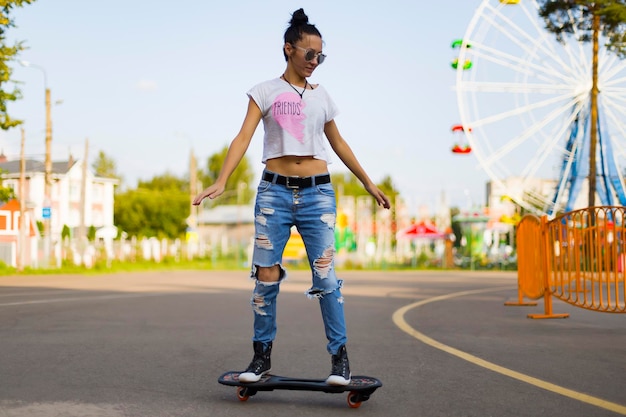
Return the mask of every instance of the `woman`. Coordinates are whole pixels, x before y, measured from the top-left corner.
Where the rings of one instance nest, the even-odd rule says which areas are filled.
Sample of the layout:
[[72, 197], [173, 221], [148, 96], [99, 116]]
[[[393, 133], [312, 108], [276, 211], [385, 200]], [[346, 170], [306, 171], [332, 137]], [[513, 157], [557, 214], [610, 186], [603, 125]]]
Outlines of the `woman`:
[[332, 356], [332, 368], [326, 383], [333, 385], [348, 385], [351, 377], [346, 347], [347, 338], [341, 290], [342, 281], [336, 277], [334, 267], [334, 234], [336, 210], [335, 196], [327, 166], [331, 159], [325, 145], [326, 139], [337, 155], [375, 199], [378, 205], [390, 208], [389, 198], [372, 182], [339, 132], [334, 120], [338, 110], [323, 86], [308, 83], [308, 78], [324, 60], [322, 36], [316, 27], [308, 22], [308, 18], [302, 8], [295, 11], [284, 35], [283, 53], [288, 66], [280, 77], [258, 84], [248, 91], [249, 101], [247, 113], [240, 131], [231, 143], [225, 160], [216, 182], [201, 192], [192, 203], [198, 206], [204, 198], [214, 199], [223, 193], [228, 179], [245, 154], [259, 122], [263, 120], [265, 132], [262, 162], [266, 165], [257, 192], [255, 207], [255, 238], [251, 274], [256, 283], [251, 302], [254, 314], [253, 359], [248, 367], [238, 378], [243, 382], [256, 382], [271, 369], [271, 351], [276, 332], [276, 300], [282, 280], [287, 276], [282, 263], [282, 254], [290, 235], [291, 226], [296, 226], [304, 242], [312, 272], [312, 286], [306, 295], [319, 300], [328, 343], [327, 350]]

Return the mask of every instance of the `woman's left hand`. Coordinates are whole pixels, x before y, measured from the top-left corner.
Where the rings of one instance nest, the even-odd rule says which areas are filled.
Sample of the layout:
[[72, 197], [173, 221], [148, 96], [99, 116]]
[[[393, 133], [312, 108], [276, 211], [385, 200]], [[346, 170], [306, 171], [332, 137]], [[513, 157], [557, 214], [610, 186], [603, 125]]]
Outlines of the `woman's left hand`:
[[373, 185], [367, 186], [365, 187], [368, 192], [374, 197], [377, 202], [378, 205], [383, 207], [388, 210], [391, 206], [389, 197], [386, 196], [383, 191], [380, 190], [376, 185], [372, 184]]

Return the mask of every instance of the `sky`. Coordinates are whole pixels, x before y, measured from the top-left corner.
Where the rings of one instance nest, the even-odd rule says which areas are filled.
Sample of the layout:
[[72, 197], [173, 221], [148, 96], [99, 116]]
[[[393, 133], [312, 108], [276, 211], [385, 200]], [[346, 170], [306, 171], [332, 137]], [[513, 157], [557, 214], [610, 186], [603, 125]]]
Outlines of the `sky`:
[[[282, 53], [283, 35], [293, 11], [302, 7], [323, 35], [326, 60], [308, 81], [324, 85], [341, 111], [335, 122], [371, 178], [377, 183], [389, 175], [413, 214], [426, 208], [434, 212], [439, 209], [443, 198], [449, 205], [461, 207], [484, 203], [487, 177], [472, 155], [454, 155], [450, 150], [456, 138], [450, 129], [460, 118], [454, 89], [455, 75], [449, 64], [456, 53], [451, 47], [452, 40], [461, 38], [480, 0], [421, 1], [391, 0], [384, 1], [288, 0], [244, 0], [225, 2], [190, 0], [178, 3], [162, 0], [109, 0], [105, 2], [73, 0], [39, 0], [13, 12], [16, 26], [6, 33], [10, 41], [20, 40], [27, 48], [18, 58], [38, 66], [24, 67], [15, 62], [13, 78], [19, 80], [24, 99], [9, 105], [10, 116], [24, 120], [27, 156], [43, 161], [45, 150], [44, 73], [52, 98], [52, 160], [84, 158], [87, 140], [90, 166], [100, 150], [116, 162], [117, 171], [124, 179], [122, 187], [134, 188], [138, 181], [167, 173], [188, 176], [190, 153], [196, 154], [200, 168], [205, 167], [210, 156], [229, 144], [241, 127], [247, 104], [246, 91], [255, 84], [281, 75], [286, 65]], [[0, 148], [11, 160], [19, 157], [20, 130], [0, 131]], [[247, 154], [258, 179], [263, 167], [261, 157], [263, 128], [260, 124]], [[346, 166], [334, 155], [331, 172], [347, 172]]]

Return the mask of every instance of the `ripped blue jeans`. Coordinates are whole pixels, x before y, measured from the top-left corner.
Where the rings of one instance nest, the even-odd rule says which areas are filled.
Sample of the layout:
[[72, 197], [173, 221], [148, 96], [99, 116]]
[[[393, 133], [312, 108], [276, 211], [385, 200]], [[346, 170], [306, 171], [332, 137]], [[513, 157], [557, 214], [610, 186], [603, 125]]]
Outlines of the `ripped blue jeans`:
[[[334, 268], [336, 203], [334, 189], [330, 183], [296, 189], [262, 180], [257, 189], [255, 209], [255, 237], [251, 276], [256, 282], [251, 302], [254, 314], [254, 336], [252, 340], [266, 344], [275, 340], [277, 330], [276, 321], [276, 304], [281, 282], [286, 278], [286, 272], [282, 263], [283, 252], [291, 233], [291, 227], [295, 226], [303, 239], [312, 273], [312, 287], [305, 293], [309, 298], [319, 300], [327, 341], [327, 351], [334, 355], [347, 341], [343, 301], [341, 290], [343, 282], [336, 277]], [[279, 282], [262, 282], [257, 279], [256, 271], [258, 267], [271, 267], [278, 264], [281, 270]]]

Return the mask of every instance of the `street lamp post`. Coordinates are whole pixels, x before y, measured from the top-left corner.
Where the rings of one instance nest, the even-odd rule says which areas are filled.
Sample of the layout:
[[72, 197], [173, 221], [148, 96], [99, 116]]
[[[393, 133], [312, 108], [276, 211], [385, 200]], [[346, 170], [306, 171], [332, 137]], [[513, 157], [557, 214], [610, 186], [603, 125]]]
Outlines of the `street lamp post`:
[[42, 71], [44, 77], [45, 99], [45, 149], [44, 182], [44, 199], [43, 208], [44, 230], [44, 266], [50, 266], [51, 244], [51, 176], [52, 169], [51, 152], [52, 132], [51, 109], [51, 94], [48, 85], [47, 74], [44, 68], [41, 66], [33, 64], [27, 61], [18, 61], [22, 66], [37, 69]]

